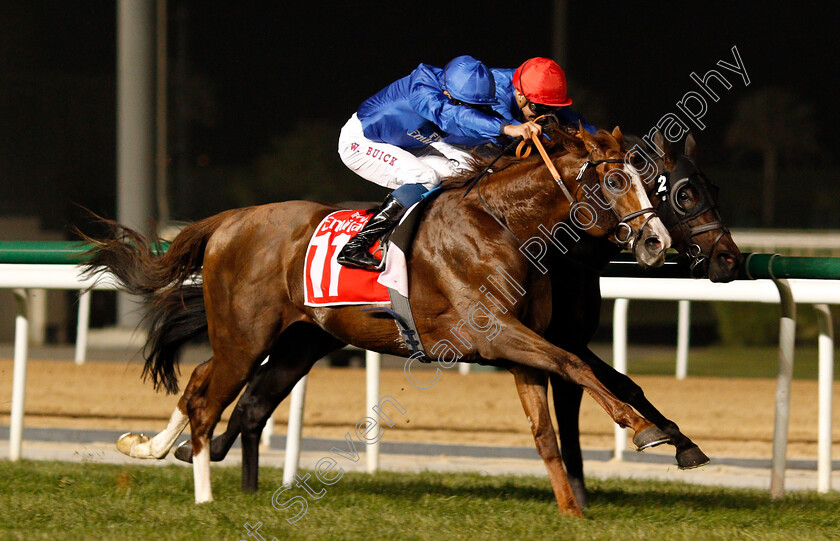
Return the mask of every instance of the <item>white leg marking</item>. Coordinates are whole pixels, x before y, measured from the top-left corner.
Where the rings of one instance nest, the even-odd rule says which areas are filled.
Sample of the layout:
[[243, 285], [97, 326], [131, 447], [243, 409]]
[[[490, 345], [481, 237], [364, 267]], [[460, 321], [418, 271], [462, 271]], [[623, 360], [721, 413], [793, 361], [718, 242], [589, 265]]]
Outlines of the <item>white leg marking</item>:
[[130, 456], [138, 458], [152, 458], [161, 459], [165, 457], [189, 422], [189, 418], [176, 407], [165, 430], [161, 432], [148, 441], [138, 442], [131, 446]]
[[193, 466], [195, 494], [195, 500], [197, 504], [213, 501], [210, 476], [210, 456], [209, 443], [205, 438], [201, 450], [193, 456]]

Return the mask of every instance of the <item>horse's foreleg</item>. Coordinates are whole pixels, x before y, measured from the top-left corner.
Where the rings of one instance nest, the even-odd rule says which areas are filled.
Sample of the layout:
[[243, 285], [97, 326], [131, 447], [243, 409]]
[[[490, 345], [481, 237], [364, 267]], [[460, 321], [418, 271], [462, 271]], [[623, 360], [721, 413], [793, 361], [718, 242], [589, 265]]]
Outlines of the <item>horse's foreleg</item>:
[[518, 393], [523, 407], [530, 424], [536, 447], [545, 464], [558, 506], [560, 512], [573, 516], [582, 517], [582, 512], [567, 478], [561, 459], [555, 431], [552, 425], [548, 404], [547, 393], [547, 374], [542, 372], [518, 366], [514, 366], [509, 370], [514, 374]]
[[665, 433], [676, 448], [676, 458], [680, 468], [693, 468], [707, 464], [709, 460], [693, 441], [683, 434], [675, 423], [668, 419], [653, 406], [645, 396], [643, 390], [627, 376], [615, 370], [587, 348], [581, 354], [584, 361], [590, 366], [597, 377], [602, 382], [621, 400], [628, 403]]
[[583, 389], [579, 386], [562, 379], [553, 374], [550, 379], [559, 434], [561, 454], [569, 482], [579, 505], [584, 509], [587, 505], [587, 497], [585, 485], [579, 427], [579, 415]]
[[649, 428], [654, 427], [652, 423], [643, 418], [625, 403], [619, 400], [595, 375], [590, 367], [574, 354], [553, 345], [511, 317], [502, 333], [492, 343], [485, 342], [480, 350], [481, 355], [486, 358], [497, 359], [505, 359], [521, 365], [556, 374], [567, 380], [583, 387], [604, 409], [616, 423], [623, 427], [628, 427], [638, 434]]

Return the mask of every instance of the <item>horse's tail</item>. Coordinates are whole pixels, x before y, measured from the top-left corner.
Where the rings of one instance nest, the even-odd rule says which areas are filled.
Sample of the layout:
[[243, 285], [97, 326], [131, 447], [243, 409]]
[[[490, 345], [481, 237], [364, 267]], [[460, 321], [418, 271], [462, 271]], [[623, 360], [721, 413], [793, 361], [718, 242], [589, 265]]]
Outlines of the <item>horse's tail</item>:
[[125, 291], [141, 297], [149, 310], [145, 318], [152, 326], [144, 350], [146, 361], [143, 372], [144, 378], [151, 377], [156, 390], [164, 387], [169, 394], [178, 392], [177, 374], [178, 354], [182, 345], [205, 331], [207, 326], [202, 287], [198, 284], [187, 282], [190, 277], [201, 270], [206, 246], [210, 237], [234, 211], [228, 211], [192, 224], [183, 229], [173, 241], [165, 253], [156, 255], [149, 240], [139, 233], [112, 220], [102, 219], [101, 223], [108, 229], [104, 237], [96, 239], [81, 235], [84, 240], [95, 245], [87, 254], [89, 258], [84, 267], [85, 275], [97, 275], [107, 271], [113, 274]]
[[169, 394], [177, 392], [178, 388], [176, 371], [178, 364], [181, 347], [191, 340], [206, 333], [207, 321], [202, 286], [198, 284], [182, 284], [175, 292], [158, 299], [149, 308], [146, 319], [151, 324], [147, 341], [144, 347], [144, 355], [147, 360], [143, 372], [144, 379], [151, 376], [156, 389], [164, 386]]

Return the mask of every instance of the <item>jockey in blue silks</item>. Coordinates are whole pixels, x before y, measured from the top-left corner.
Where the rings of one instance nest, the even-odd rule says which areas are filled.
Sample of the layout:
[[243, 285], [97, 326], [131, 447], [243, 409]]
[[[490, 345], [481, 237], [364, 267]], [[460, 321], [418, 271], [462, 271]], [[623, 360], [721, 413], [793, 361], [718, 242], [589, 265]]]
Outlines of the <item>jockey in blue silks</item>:
[[338, 262], [349, 267], [376, 269], [383, 263], [368, 252], [374, 243], [393, 229], [407, 210], [444, 179], [455, 174], [466, 165], [470, 148], [492, 143], [499, 144], [502, 137], [530, 137], [541, 132], [541, 127], [533, 119], [547, 113], [555, 114], [561, 122], [574, 123], [581, 121], [587, 130], [594, 132], [594, 128], [567, 107], [573, 102], [566, 94], [565, 73], [553, 60], [533, 57], [517, 69], [489, 69], [473, 57], [465, 55], [453, 59], [442, 69], [422, 63], [409, 75], [389, 85], [363, 103], [342, 129], [337, 150], [343, 162], [352, 170], [367, 180], [394, 190], [362, 230], [344, 246], [337, 257]]

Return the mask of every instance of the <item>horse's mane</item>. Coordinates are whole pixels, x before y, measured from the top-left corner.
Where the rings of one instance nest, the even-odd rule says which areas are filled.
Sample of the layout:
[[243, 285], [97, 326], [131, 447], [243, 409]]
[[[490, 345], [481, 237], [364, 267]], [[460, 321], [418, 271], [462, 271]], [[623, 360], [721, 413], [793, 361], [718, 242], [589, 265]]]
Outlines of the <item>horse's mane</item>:
[[[523, 164], [541, 162], [541, 158], [538, 152], [533, 151], [527, 159], [520, 159], [510, 153], [498, 158], [494, 155], [488, 156], [485, 147], [479, 147], [471, 152], [465, 168], [460, 172], [452, 176], [444, 178], [441, 183], [442, 187], [447, 189], [461, 187], [467, 184], [484, 171], [495, 160], [492, 166], [493, 172], [497, 172], [517, 163]], [[560, 125], [554, 118], [550, 117], [549, 121], [544, 125], [543, 130], [549, 141], [543, 141], [547, 152], [551, 156], [568, 153], [576, 157], [583, 157], [588, 153], [583, 140], [579, 137], [577, 127]], [[600, 146], [619, 150], [620, 146], [611, 133], [605, 130], [600, 130], [592, 136]]]

